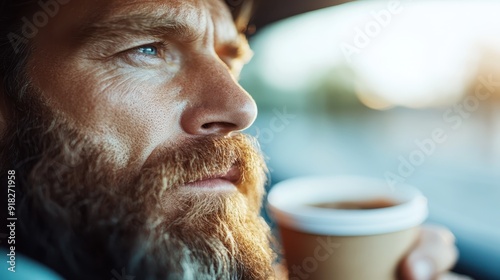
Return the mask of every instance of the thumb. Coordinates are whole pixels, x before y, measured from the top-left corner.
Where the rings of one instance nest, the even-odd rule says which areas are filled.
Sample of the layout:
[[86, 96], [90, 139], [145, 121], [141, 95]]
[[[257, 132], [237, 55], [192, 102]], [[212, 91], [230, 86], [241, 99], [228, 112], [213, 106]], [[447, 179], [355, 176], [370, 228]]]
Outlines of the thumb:
[[434, 279], [434, 277], [437, 273], [437, 268], [433, 261], [427, 257], [417, 253], [415, 253], [406, 258], [403, 262], [401, 269], [401, 278], [405, 280], [429, 280]]
[[412, 251], [402, 262], [400, 267], [401, 279], [408, 280], [431, 280], [450, 269], [455, 263], [458, 256], [458, 252], [455, 246], [453, 235], [446, 229], [434, 226], [426, 226], [421, 229], [420, 237]]

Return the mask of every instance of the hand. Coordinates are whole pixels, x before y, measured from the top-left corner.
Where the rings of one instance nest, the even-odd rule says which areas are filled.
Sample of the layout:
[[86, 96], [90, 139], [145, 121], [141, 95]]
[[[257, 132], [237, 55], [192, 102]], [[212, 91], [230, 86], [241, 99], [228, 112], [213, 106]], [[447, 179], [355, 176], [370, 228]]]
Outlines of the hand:
[[425, 226], [421, 228], [420, 237], [412, 251], [402, 262], [400, 266], [400, 279], [407, 280], [457, 280], [472, 279], [467, 277], [454, 274], [447, 273], [455, 264], [458, 258], [458, 251], [455, 245], [455, 237], [448, 229], [436, 226]]

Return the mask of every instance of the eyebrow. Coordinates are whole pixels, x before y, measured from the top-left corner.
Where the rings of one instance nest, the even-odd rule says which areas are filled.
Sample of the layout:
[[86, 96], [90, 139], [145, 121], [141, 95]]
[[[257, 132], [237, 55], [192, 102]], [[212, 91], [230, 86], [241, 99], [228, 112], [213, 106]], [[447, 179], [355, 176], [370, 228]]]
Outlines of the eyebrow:
[[89, 42], [110, 41], [122, 39], [138, 35], [142, 36], [146, 35], [160, 38], [169, 37], [181, 41], [193, 41], [199, 38], [202, 34], [198, 32], [196, 28], [184, 22], [172, 19], [167, 16], [153, 17], [149, 14], [136, 14], [123, 17], [117, 17], [104, 21], [99, 21], [95, 20], [85, 24], [80, 28], [77, 36], [80, 42], [87, 43]]
[[[108, 20], [102, 20], [95, 18], [82, 25], [77, 33], [78, 42], [85, 44], [101, 44], [105, 42], [114, 43], [128, 39], [132, 36], [151, 36], [157, 38], [171, 38], [181, 42], [192, 42], [204, 35], [198, 30], [200, 29], [185, 22], [177, 20], [168, 15], [151, 16], [151, 14], [135, 14], [131, 15], [115, 17]], [[221, 44], [220, 49], [224, 57], [237, 60], [248, 62], [253, 55], [253, 53], [249, 47], [246, 40], [238, 37], [233, 41]]]

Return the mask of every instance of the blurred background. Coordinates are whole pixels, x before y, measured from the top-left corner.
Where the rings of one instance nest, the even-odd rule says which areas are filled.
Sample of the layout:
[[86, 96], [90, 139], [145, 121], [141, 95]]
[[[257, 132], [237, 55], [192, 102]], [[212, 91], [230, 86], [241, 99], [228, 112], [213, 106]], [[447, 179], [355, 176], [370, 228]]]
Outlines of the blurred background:
[[303, 175], [363, 175], [385, 179], [389, 184], [408, 183], [419, 187], [429, 199], [430, 214], [429, 223], [444, 224], [455, 233], [461, 254], [456, 271], [480, 279], [500, 279], [500, 16], [500, 2], [496, 1], [377, 0], [369, 1], [289, 1], [261, 1], [254, 20], [256, 33], [249, 39], [256, 56], [242, 74], [241, 83], [255, 98], [260, 110], [258, 120], [247, 132], [258, 138], [265, 153], [271, 172], [271, 186], [282, 180]]

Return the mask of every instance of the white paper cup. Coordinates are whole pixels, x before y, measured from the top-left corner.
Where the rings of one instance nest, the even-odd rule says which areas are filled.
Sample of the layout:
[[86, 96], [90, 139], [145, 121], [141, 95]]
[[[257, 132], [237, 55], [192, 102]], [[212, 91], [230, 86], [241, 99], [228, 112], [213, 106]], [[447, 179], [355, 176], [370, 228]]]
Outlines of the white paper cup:
[[[414, 243], [418, 233], [418, 227], [427, 217], [427, 200], [418, 189], [408, 185], [402, 184], [394, 188], [382, 180], [359, 177], [306, 177], [284, 181], [274, 186], [268, 197], [268, 210], [278, 224], [291, 279], [315, 279], [364, 280], [368, 279], [387, 280], [396, 279], [396, 272], [398, 264]], [[333, 209], [320, 208], [314, 205], [326, 203], [345, 202], [366, 202], [380, 199], [389, 200], [395, 205], [383, 208], [357, 210]]]

